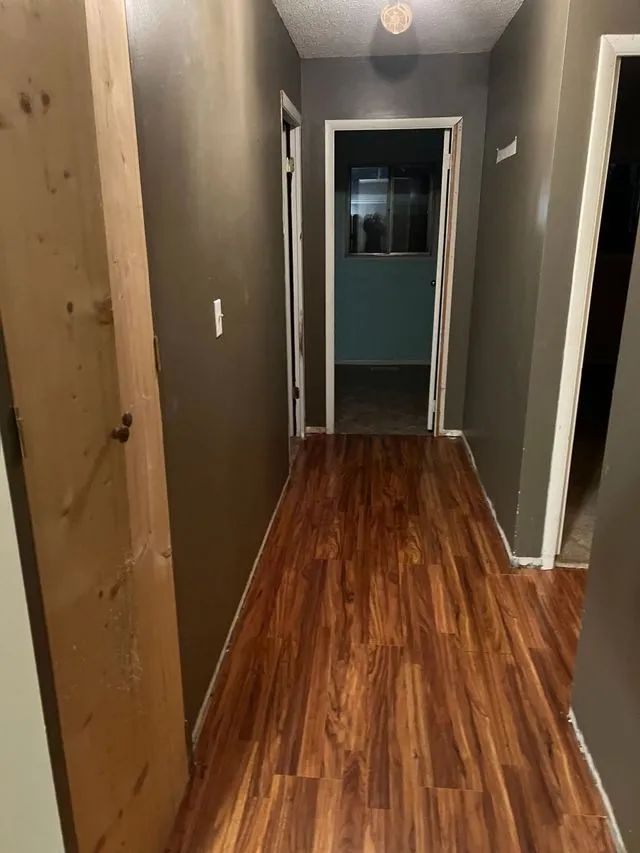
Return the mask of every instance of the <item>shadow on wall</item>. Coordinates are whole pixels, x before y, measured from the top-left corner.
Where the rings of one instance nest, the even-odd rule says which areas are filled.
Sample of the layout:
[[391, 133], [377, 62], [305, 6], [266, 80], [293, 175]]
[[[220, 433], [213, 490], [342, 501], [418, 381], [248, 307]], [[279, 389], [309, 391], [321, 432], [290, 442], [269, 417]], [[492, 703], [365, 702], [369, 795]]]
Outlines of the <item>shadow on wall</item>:
[[399, 35], [394, 35], [387, 31], [379, 18], [372, 39], [369, 60], [372, 66], [381, 77], [389, 81], [399, 81], [409, 76], [416, 68], [418, 61], [419, 45], [415, 30], [410, 27], [408, 31]]

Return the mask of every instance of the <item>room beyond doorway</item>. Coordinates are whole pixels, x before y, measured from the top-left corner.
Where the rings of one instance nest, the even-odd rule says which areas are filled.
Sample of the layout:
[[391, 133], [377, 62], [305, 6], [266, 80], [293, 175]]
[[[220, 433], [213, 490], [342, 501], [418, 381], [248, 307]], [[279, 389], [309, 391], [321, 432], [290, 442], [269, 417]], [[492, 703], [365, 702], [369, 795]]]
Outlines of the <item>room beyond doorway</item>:
[[567, 488], [564, 520], [556, 564], [584, 566], [589, 565], [597, 515], [598, 495], [605, 451], [609, 419], [640, 211], [640, 125], [637, 120], [637, 100], [640, 89], [640, 57], [625, 57], [620, 62], [618, 91], [598, 235], [578, 396], [578, 401]]
[[429, 365], [366, 365], [336, 364], [336, 432], [344, 434], [381, 435], [423, 435], [428, 433], [427, 412], [426, 406], [429, 388]]
[[459, 118], [326, 121], [326, 163], [327, 329], [327, 431], [373, 434], [424, 434], [441, 426], [446, 382], [446, 360], [455, 227], [457, 172], [461, 128]]
[[443, 154], [446, 131], [441, 130], [345, 131], [336, 136], [335, 157], [335, 274], [336, 432], [374, 434], [426, 434], [429, 430], [429, 387], [438, 267], [438, 247]]

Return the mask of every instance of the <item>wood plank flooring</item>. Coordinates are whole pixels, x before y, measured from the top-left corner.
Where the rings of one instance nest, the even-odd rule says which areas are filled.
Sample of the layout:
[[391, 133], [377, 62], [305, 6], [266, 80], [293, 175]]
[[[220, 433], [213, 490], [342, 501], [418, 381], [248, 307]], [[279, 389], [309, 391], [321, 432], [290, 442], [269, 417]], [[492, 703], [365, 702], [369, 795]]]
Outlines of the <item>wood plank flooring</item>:
[[588, 853], [612, 852], [603, 807], [566, 718], [586, 575], [578, 571], [511, 571], [476, 478], [459, 441], [418, 437], [316, 436], [307, 440], [297, 457], [291, 483], [270, 534], [212, 702], [197, 752], [195, 773], [168, 850], [172, 853], [307, 853], [339, 851], [478, 853], [529, 851]]

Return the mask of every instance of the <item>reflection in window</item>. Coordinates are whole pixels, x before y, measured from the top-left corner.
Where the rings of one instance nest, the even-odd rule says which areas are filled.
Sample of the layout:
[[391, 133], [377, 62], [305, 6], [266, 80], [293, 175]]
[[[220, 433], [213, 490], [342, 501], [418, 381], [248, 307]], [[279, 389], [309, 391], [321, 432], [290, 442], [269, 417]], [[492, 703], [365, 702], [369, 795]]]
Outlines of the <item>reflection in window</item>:
[[350, 253], [357, 254], [388, 253], [388, 225], [389, 167], [352, 167], [350, 184], [351, 190], [351, 205], [350, 212], [351, 226]]
[[439, 191], [438, 182], [438, 170], [435, 164], [406, 166], [351, 167], [350, 175], [349, 253], [358, 255], [375, 254], [431, 254]]

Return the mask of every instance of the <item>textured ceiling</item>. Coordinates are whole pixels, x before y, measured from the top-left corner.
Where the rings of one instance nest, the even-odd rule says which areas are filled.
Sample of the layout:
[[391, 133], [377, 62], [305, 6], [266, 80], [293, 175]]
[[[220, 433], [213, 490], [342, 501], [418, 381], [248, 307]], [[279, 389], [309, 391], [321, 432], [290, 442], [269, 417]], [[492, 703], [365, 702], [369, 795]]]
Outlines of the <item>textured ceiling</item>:
[[402, 35], [394, 36], [386, 32], [380, 23], [380, 11], [387, 0], [273, 0], [302, 58], [361, 56], [376, 55], [484, 52], [491, 49], [524, 0], [411, 0], [414, 18], [412, 27]]

